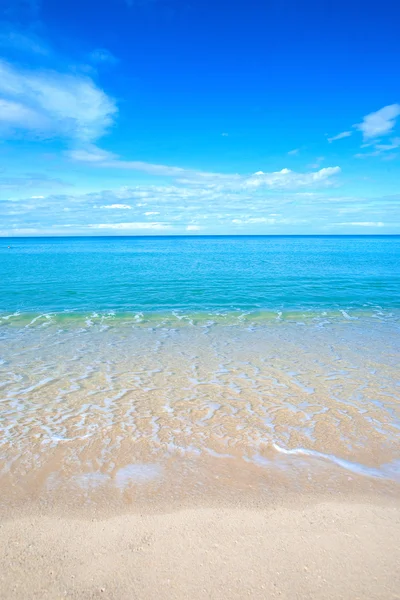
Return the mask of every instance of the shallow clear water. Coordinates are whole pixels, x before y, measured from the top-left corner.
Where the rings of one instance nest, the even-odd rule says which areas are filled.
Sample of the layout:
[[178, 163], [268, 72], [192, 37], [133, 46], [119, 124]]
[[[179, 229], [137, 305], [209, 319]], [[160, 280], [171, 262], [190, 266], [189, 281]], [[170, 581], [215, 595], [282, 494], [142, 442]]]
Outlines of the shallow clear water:
[[261, 479], [272, 472], [289, 473], [299, 482], [300, 473], [314, 473], [316, 463], [338, 469], [348, 475], [398, 481], [400, 416], [399, 392], [400, 238], [396, 237], [338, 238], [230, 238], [1, 240], [0, 247], [0, 441], [3, 488], [53, 490], [63, 482], [88, 491], [112, 484], [119, 490], [155, 481], [205, 483], [219, 464], [235, 464], [228, 484], [254, 469]]

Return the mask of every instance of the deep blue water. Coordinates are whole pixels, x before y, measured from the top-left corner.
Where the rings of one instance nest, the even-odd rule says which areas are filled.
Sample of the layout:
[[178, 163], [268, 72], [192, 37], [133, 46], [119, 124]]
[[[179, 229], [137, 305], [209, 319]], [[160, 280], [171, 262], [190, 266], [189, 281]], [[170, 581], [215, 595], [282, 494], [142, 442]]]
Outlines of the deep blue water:
[[250, 237], [200, 237], [18, 238], [0, 239], [0, 312], [45, 313], [100, 311], [132, 312], [175, 311], [201, 312], [206, 311], [278, 311], [355, 309], [360, 310], [388, 310], [400, 308], [400, 236], [312, 236]]

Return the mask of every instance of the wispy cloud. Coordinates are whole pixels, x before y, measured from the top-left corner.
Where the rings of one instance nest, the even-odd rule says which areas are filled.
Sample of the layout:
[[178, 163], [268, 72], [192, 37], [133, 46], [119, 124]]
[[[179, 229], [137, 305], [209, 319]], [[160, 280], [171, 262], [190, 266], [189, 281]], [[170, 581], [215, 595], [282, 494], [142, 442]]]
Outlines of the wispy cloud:
[[279, 218], [257, 217], [248, 217], [244, 218], [238, 219], [233, 219], [232, 223], [237, 226], [244, 227], [242, 226], [253, 225], [273, 226], [280, 225], [278, 226], [286, 225], [284, 226], [305, 223], [308, 221], [306, 219], [296, 218]]
[[128, 231], [135, 230], [164, 230], [172, 228], [169, 224], [158, 222], [126, 222], [124, 223], [109, 223], [93, 224], [89, 224], [88, 227], [92, 229], [115, 230], [124, 230]]
[[331, 143], [335, 141], [349, 137], [353, 134], [352, 133], [351, 131], [344, 131], [332, 137], [329, 137], [327, 138], [329, 143]]
[[[392, 151], [400, 146], [400, 138], [396, 137], [386, 144], [380, 143], [379, 138], [389, 135], [396, 126], [396, 120], [400, 113], [400, 104], [392, 104], [384, 107], [375, 112], [370, 113], [363, 118], [362, 122], [352, 126], [362, 133], [364, 142], [360, 148], [374, 148], [370, 151], [366, 152], [362, 152], [355, 154], [355, 158], [363, 158], [376, 157], [381, 155], [388, 151]], [[352, 135], [352, 131], [345, 131], [335, 136], [328, 138], [329, 143]], [[391, 155], [391, 158], [396, 156]]]
[[340, 167], [336, 166], [320, 169], [320, 170], [307, 173], [302, 173], [294, 172], [288, 169], [283, 169], [277, 172], [267, 173], [260, 171], [249, 177], [244, 179], [243, 183], [244, 187], [253, 188], [264, 186], [274, 189], [308, 187], [315, 185], [332, 183], [332, 178], [340, 173]]
[[388, 151], [396, 149], [400, 147], [400, 137], [396, 137], [391, 139], [390, 143], [386, 144], [377, 144], [376, 143], [375, 148], [382, 151]]
[[[44, 188], [48, 190], [54, 189], [67, 188], [72, 185], [58, 178], [49, 177], [45, 174], [29, 173], [18, 177], [6, 176], [0, 176], [0, 190], [8, 190], [12, 191], [15, 190], [21, 193], [21, 190], [28, 189]], [[43, 196], [39, 196], [38, 197], [43, 198]]]
[[[340, 195], [328, 188], [313, 192], [298, 192], [285, 189], [221, 188], [217, 186], [205, 186], [199, 183], [190, 186], [174, 185], [145, 185], [106, 190], [100, 192], [83, 194], [56, 194], [24, 197], [0, 201], [0, 208], [2, 228], [12, 233], [19, 229], [31, 227], [41, 231], [66, 231], [79, 233], [137, 231], [166, 231], [180, 233], [187, 231], [219, 232], [227, 233], [239, 230], [245, 232], [322, 232], [329, 227], [355, 231], [359, 228], [379, 229], [385, 224], [386, 229], [397, 227], [400, 196], [369, 198]], [[342, 218], [349, 218], [345, 223]]]
[[287, 153], [289, 155], [298, 155], [300, 151], [300, 149], [298, 148], [292, 150]]
[[91, 142], [102, 136], [112, 124], [117, 109], [114, 101], [110, 98], [87, 76], [41, 70], [26, 70], [17, 68], [0, 59], [0, 136], [7, 139], [19, 131], [43, 137], [60, 136], [79, 143]]
[[113, 65], [117, 63], [118, 59], [108, 50], [104, 48], [99, 48], [92, 51], [89, 55], [90, 61], [96, 64], [108, 64]]
[[[391, 139], [389, 143], [385, 144], [373, 144], [375, 149], [369, 152], [359, 153], [355, 154], [355, 158], [360, 158], [362, 159], [370, 157], [374, 157], [382, 155], [386, 152], [395, 150], [400, 148], [400, 138], [396, 137]], [[390, 154], [385, 157], [386, 159], [391, 160], [396, 158], [397, 154]]]
[[316, 158], [314, 163], [311, 163], [311, 164], [307, 166], [312, 169], [319, 169], [322, 163], [325, 159], [325, 157], [321, 156], [320, 156]]
[[368, 221], [364, 221], [360, 222], [346, 222], [338, 223], [335, 225], [343, 226], [347, 226], [366, 227], [384, 227], [385, 223], [380, 221], [376, 222]]
[[232, 219], [232, 223], [236, 225], [258, 224], [265, 224], [272, 225], [276, 223], [277, 219], [273, 218], [261, 217], [248, 217], [244, 218], [240, 218]]
[[47, 126], [46, 120], [42, 114], [35, 110], [19, 102], [0, 98], [0, 124], [2, 124], [9, 129], [14, 129], [14, 128], [27, 130], [44, 131]]
[[213, 173], [197, 171], [175, 166], [160, 165], [138, 161], [128, 161], [121, 159], [115, 154], [102, 150], [93, 145], [87, 148], [69, 151], [68, 155], [71, 159], [104, 168], [129, 169], [141, 171], [154, 175], [172, 177], [180, 183], [188, 185], [195, 184], [202, 184], [206, 186], [218, 186], [227, 188], [256, 188], [265, 187], [274, 189], [291, 188], [320, 185], [326, 185], [332, 183], [334, 177], [340, 173], [340, 166], [330, 167], [307, 173], [298, 173], [285, 168], [280, 171], [267, 173], [262, 171], [258, 171], [251, 175]]
[[40, 39], [32, 33], [28, 35], [16, 30], [12, 30], [8, 27], [6, 32], [0, 32], [0, 47], [7, 49], [11, 49], [23, 52], [27, 52], [43, 56], [49, 55], [50, 51], [49, 47]]
[[[399, 147], [399, 142], [400, 138], [396, 137], [386, 144], [381, 143], [380, 138], [388, 135], [393, 132], [396, 125], [396, 120], [400, 113], [400, 104], [391, 104], [380, 109], [365, 116], [361, 122], [353, 125], [354, 129], [362, 133], [363, 139], [363, 143], [360, 148], [373, 148], [371, 151], [355, 154], [355, 158], [363, 158], [379, 156], [385, 152], [393, 150]], [[352, 135], [352, 131], [345, 131], [335, 136], [328, 138], [329, 143]]]
[[127, 161], [122, 159], [113, 153], [105, 151], [92, 144], [85, 147], [68, 151], [67, 155], [73, 160], [91, 164], [100, 167], [142, 171], [153, 175], [168, 176], [183, 176], [191, 171], [179, 167], [153, 164], [140, 161]]
[[361, 123], [354, 125], [355, 128], [362, 132], [364, 140], [368, 140], [382, 136], [387, 135], [391, 133], [396, 123], [396, 119], [400, 114], [400, 104], [393, 104], [384, 107], [377, 111], [366, 115]]
[[96, 164], [103, 166], [107, 163], [113, 163], [117, 157], [115, 154], [106, 151], [99, 148], [93, 144], [89, 144], [82, 148], [76, 148], [67, 152], [67, 156], [72, 159], [76, 161], [89, 163]]
[[111, 210], [131, 210], [132, 208], [132, 206], [127, 204], [121, 204], [117, 203], [115, 204], [107, 205], [103, 205], [98, 208], [104, 209]]

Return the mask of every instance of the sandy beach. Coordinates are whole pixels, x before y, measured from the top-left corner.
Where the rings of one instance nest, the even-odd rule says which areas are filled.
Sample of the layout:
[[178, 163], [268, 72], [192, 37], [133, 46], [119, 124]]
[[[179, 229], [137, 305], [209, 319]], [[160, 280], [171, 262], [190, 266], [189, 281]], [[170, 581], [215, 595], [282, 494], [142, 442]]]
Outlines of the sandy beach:
[[[394, 260], [388, 241], [336, 242], [324, 239], [317, 242], [280, 240], [183, 242], [107, 242], [22, 242], [8, 259], [9, 277], [23, 267], [27, 284], [11, 286], [6, 311], [0, 312], [0, 600], [45, 600], [103, 598], [119, 600], [234, 600], [251, 599], [350, 600], [400, 600], [400, 585], [399, 340], [400, 311], [393, 305], [394, 283], [386, 274]], [[52, 263], [58, 286], [35, 287]], [[363, 255], [375, 257], [377, 277], [374, 288]], [[252, 265], [252, 277], [236, 280], [235, 265]], [[159, 260], [166, 267], [164, 284], [151, 274]], [[279, 310], [285, 293], [296, 300], [292, 310]], [[101, 274], [108, 260], [116, 268], [110, 281]], [[311, 279], [308, 268], [297, 256], [308, 256], [315, 267]], [[369, 288], [376, 291], [375, 304], [364, 306]], [[186, 279], [192, 264], [197, 264], [198, 281]], [[16, 297], [23, 299], [25, 310], [14, 311]], [[258, 310], [270, 303], [274, 293], [275, 310]], [[134, 298], [139, 310], [130, 311], [129, 297]], [[351, 255], [352, 270], [349, 276], [347, 257]], [[288, 255], [291, 267], [279, 262]], [[257, 300], [260, 289], [268, 301]], [[321, 260], [327, 277], [320, 277]], [[136, 267], [145, 266], [137, 280]], [[65, 277], [64, 261], [71, 261]], [[344, 266], [337, 277], [337, 261]], [[117, 310], [108, 310], [112, 298]], [[381, 270], [382, 255], [388, 266]], [[77, 284], [76, 265], [81, 269]]]
[[395, 499], [368, 498], [364, 502], [354, 498], [335, 500], [299, 496], [294, 504], [257, 508], [252, 505], [232, 508], [219, 505], [212, 508], [198, 508], [147, 514], [127, 514], [106, 518], [82, 518], [47, 514], [39, 509], [20, 517], [11, 510], [8, 518], [3, 519], [0, 530], [1, 597], [10, 599], [105, 598], [122, 600], [141, 599], [227, 599], [256, 598], [306, 599], [385, 600], [399, 598], [400, 580], [399, 564], [400, 508]]

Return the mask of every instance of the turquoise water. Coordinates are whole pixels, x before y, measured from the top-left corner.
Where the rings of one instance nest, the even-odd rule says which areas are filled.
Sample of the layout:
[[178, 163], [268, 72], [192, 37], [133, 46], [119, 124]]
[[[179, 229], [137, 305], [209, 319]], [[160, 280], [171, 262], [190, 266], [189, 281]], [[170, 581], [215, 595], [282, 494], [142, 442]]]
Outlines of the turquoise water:
[[240, 474], [254, 467], [255, 478], [286, 472], [297, 487], [300, 476], [308, 479], [328, 468], [362, 476], [398, 480], [400, 413], [399, 393], [400, 237], [250, 237], [0, 239], [0, 448], [5, 459], [0, 461], [0, 482], [14, 491], [23, 482], [30, 494], [28, 472], [43, 482], [43, 490], [54, 489], [55, 474], [74, 490], [77, 481], [112, 482], [119, 488], [124, 474], [153, 473], [183, 492], [182, 471], [188, 488], [196, 487], [201, 470], [205, 489], [210, 489], [225, 461], [238, 461], [230, 476], [240, 486]]
[[0, 239], [0, 314], [5, 315], [16, 312], [31, 316], [45, 313], [56, 314], [86, 314], [91, 311], [121, 314], [182, 312], [187, 313], [271, 312], [352, 310], [389, 311], [400, 308], [400, 236], [360, 236], [292, 237], [228, 237], [60, 238]]

